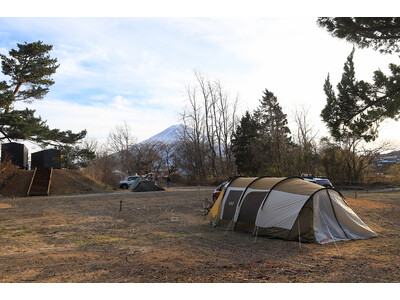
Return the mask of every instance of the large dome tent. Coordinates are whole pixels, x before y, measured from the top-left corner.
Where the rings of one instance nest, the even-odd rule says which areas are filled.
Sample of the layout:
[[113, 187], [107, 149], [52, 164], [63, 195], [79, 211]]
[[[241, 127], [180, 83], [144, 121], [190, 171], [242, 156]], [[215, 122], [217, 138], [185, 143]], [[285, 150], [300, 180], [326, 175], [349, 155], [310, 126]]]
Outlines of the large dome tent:
[[314, 242], [322, 244], [336, 241], [369, 238], [377, 236], [354, 212], [347, 204], [344, 197], [339, 191], [308, 182], [299, 177], [237, 177], [231, 181], [221, 194], [206, 218], [221, 227], [234, 230], [248, 231], [254, 234], [293, 240], [300, 240], [304, 242]]

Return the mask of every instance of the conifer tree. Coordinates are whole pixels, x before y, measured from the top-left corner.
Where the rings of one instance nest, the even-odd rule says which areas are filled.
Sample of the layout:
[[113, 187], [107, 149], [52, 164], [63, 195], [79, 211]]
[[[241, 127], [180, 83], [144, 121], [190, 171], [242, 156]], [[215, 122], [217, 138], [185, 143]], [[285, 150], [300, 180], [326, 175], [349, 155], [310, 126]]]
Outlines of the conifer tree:
[[[340, 84], [344, 88], [338, 88], [340, 95], [342, 108], [338, 107], [338, 100], [332, 101], [335, 97], [329, 82], [329, 76], [324, 85], [324, 89], [328, 99], [327, 107], [322, 113], [323, 119], [327, 121], [332, 134], [336, 139], [346, 131], [350, 130], [361, 136], [367, 141], [375, 140], [378, 134], [377, 128], [380, 122], [387, 118], [398, 119], [400, 115], [400, 66], [395, 64], [389, 64], [390, 75], [378, 70], [374, 72], [372, 84], [361, 81], [356, 81], [354, 77], [354, 69], [352, 61], [354, 49], [346, 64], [349, 69], [344, 71], [342, 80]], [[318, 25], [324, 28], [334, 36], [348, 41], [361, 48], [371, 48], [387, 54], [393, 53], [400, 54], [400, 18], [395, 17], [373, 18], [353, 18], [349, 17], [331, 18], [324, 17], [317, 20]], [[333, 108], [337, 115], [328, 111]], [[349, 97], [346, 101], [345, 94]]]
[[13, 49], [9, 51], [9, 56], [0, 53], [1, 66], [2, 72], [9, 80], [0, 81], [0, 141], [7, 140], [28, 140], [41, 145], [47, 145], [51, 144], [57, 146], [73, 144], [82, 139], [86, 136], [86, 129], [78, 133], [74, 133], [70, 130], [62, 131], [58, 129], [50, 129], [44, 120], [39, 116], [35, 116], [35, 111], [27, 108], [21, 110], [15, 109], [15, 104], [22, 101], [29, 104], [36, 100], [42, 99], [48, 92], [50, 86], [55, 83], [51, 77], [56, 71], [59, 66], [56, 58], [51, 58], [49, 53], [54, 46], [45, 44], [41, 41], [31, 43], [17, 44], [18, 49]]
[[363, 48], [370, 47], [383, 53], [387, 53], [400, 52], [399, 42], [400, 38], [400, 18], [396, 17], [382, 17], [378, 18], [374, 17], [320, 17], [317, 22], [320, 27], [324, 28], [335, 37], [344, 39]]
[[364, 140], [368, 142], [373, 140], [377, 137], [379, 121], [376, 117], [376, 111], [371, 110], [358, 114], [361, 108], [371, 103], [376, 95], [373, 86], [366, 82], [356, 80], [353, 59], [355, 50], [353, 49], [345, 62], [341, 81], [337, 85], [338, 94], [337, 97], [330, 82], [329, 74], [324, 85], [324, 89], [327, 99], [327, 103], [321, 113], [321, 117], [328, 127], [333, 138], [337, 141], [344, 141], [350, 139]]
[[[344, 64], [344, 69], [341, 80], [337, 85], [337, 95], [330, 82], [329, 74], [324, 85], [324, 89], [327, 99], [326, 105], [320, 115], [330, 131], [331, 135], [336, 142], [336, 146], [330, 148], [329, 153], [333, 153], [340, 156], [340, 160], [343, 165], [343, 177], [350, 181], [362, 181], [365, 169], [371, 164], [373, 158], [376, 157], [379, 148], [375, 150], [368, 150], [360, 151], [360, 145], [364, 142], [374, 141], [377, 137], [379, 124], [384, 118], [385, 113], [382, 111], [382, 107], [378, 107], [371, 105], [376, 97], [376, 86], [365, 82], [356, 80], [353, 60], [354, 48]], [[368, 110], [359, 111], [368, 106]], [[393, 106], [396, 102], [391, 102]]]
[[241, 118], [240, 122], [235, 131], [233, 135], [232, 144], [232, 151], [234, 155], [238, 171], [240, 175], [255, 176], [260, 175], [261, 171], [262, 163], [262, 159], [260, 154], [262, 153], [261, 144], [261, 137], [259, 133], [259, 124], [256, 122], [248, 111], [246, 111], [245, 115]]
[[262, 144], [264, 160], [265, 164], [263, 172], [269, 175], [280, 176], [287, 175], [289, 159], [289, 149], [291, 145], [290, 129], [288, 127], [287, 115], [283, 113], [283, 111], [275, 95], [266, 89], [263, 94], [259, 107], [256, 110], [254, 114], [256, 120], [260, 125], [260, 132]]

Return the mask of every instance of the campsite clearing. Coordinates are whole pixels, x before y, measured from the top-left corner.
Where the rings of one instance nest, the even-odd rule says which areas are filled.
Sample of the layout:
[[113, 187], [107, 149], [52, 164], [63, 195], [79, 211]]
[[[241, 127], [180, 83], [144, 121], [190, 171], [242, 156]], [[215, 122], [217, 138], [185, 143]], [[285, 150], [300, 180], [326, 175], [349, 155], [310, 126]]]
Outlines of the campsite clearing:
[[[346, 242], [331, 243], [323, 245], [257, 237], [256, 243], [253, 235], [243, 232], [227, 232], [218, 228], [213, 228], [204, 220], [205, 216], [202, 206], [205, 198], [211, 198], [213, 188], [171, 188], [164, 192], [133, 193], [128, 191], [92, 195], [6, 198], [0, 198], [0, 282], [400, 282], [400, 192], [358, 194], [356, 199], [348, 199], [348, 204], [367, 225], [378, 234], [376, 238]], [[343, 193], [346, 197], [353, 198], [355, 193]]]

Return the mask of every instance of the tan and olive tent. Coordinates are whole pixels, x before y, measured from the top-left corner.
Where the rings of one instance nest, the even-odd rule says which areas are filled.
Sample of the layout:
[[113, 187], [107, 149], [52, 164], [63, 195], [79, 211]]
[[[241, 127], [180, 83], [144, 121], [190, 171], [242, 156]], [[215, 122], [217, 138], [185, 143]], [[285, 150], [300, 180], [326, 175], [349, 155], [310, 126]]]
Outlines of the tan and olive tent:
[[218, 226], [227, 228], [229, 230], [237, 230], [248, 231], [256, 235], [263, 235], [290, 240], [297, 240], [305, 242], [314, 242], [322, 244], [337, 241], [345, 241], [355, 239], [365, 239], [377, 236], [354, 212], [347, 204], [342, 194], [336, 190], [305, 181], [298, 177], [279, 178], [273, 177], [237, 177], [224, 189], [208, 214], [207, 219]]

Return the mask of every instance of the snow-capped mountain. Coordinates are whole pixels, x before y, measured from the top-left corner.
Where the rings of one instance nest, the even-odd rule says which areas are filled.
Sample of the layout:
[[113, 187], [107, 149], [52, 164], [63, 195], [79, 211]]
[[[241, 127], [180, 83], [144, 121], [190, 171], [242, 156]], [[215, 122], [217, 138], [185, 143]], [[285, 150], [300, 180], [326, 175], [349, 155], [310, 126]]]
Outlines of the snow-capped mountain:
[[141, 142], [141, 143], [152, 142], [162, 142], [167, 144], [176, 142], [183, 133], [184, 129], [184, 125], [182, 124], [176, 124], [178, 125], [173, 125], [169, 127], [163, 131]]

